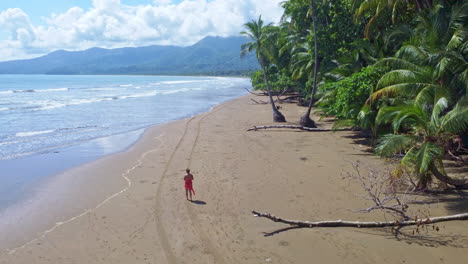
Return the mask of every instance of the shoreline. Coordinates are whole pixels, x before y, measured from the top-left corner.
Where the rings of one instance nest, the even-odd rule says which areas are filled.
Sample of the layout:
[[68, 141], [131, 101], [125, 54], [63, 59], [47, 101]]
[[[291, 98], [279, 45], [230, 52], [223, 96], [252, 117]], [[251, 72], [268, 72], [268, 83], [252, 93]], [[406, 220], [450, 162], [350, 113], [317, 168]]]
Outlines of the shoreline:
[[[40, 208], [45, 208], [51, 200], [56, 200], [59, 211], [84, 195], [79, 193], [75, 197], [63, 204], [57, 198], [61, 196], [66, 196], [62, 193], [58, 194], [54, 193], [43, 195], [49, 189], [57, 191], [65, 186], [70, 186], [66, 181], [73, 181], [82, 182], [82, 186], [86, 186], [86, 180], [81, 179], [72, 179], [71, 177], [90, 167], [100, 167], [100, 164], [131, 151], [138, 144], [142, 144], [143, 138], [148, 134], [175, 123], [184, 121], [213, 111], [213, 109], [241, 97], [225, 101], [211, 107], [206, 111], [202, 111], [183, 118], [169, 121], [164, 123], [151, 125], [145, 128], [100, 138], [93, 139], [88, 141], [57, 149], [58, 155], [64, 152], [72, 153], [71, 155], [75, 158], [81, 155], [74, 154], [70, 149], [77, 149], [80, 154], [90, 147], [83, 147], [99, 140], [108, 140], [112, 138], [138, 133], [137, 137], [128, 141], [122, 146], [115, 148], [115, 145], [112, 151], [105, 153], [102, 150], [93, 152], [92, 158], [82, 157], [71, 165], [55, 170], [51, 173], [43, 174], [41, 178], [31, 189], [36, 189], [33, 193], [26, 194], [21, 198], [4, 208], [0, 209], [0, 233], [8, 233], [13, 222], [15, 224], [27, 217], [31, 217], [31, 211]], [[31, 224], [31, 230], [24, 234], [27, 237], [45, 233], [82, 214], [88, 212], [87, 206], [80, 206], [82, 213], [77, 210], [67, 210], [65, 214], [58, 212], [50, 217], [41, 220], [39, 224]], [[40, 153], [19, 158], [28, 160], [33, 159], [48, 161], [46, 155], [49, 154], [55, 155], [56, 151], [48, 153]], [[8, 248], [3, 248], [4, 241], [0, 240], [0, 251], [8, 251], [23, 247], [23, 244]], [[87, 201], [86, 204], [90, 208], [94, 204], [100, 205], [99, 200]], [[52, 226], [47, 224], [51, 221], [56, 223]], [[115, 193], [103, 199], [105, 201]], [[29, 242], [22, 239], [21, 241], [27, 244]], [[25, 163], [21, 159], [18, 163]], [[36, 166], [38, 162], [32, 162]], [[124, 178], [128, 184], [128, 179]], [[73, 213], [79, 213], [74, 216]], [[39, 213], [36, 217], [40, 217]], [[121, 193], [121, 190], [116, 193]]]
[[69, 145], [55, 148], [49, 151], [43, 151], [29, 155], [12, 158], [13, 159], [0, 160], [3, 170], [12, 174], [17, 178], [16, 182], [12, 183], [10, 188], [14, 189], [19, 187], [24, 190], [21, 193], [9, 194], [2, 193], [8, 197], [3, 197], [5, 201], [0, 206], [0, 214], [9, 208], [25, 202], [25, 200], [32, 195], [31, 193], [50, 178], [72, 169], [100, 159], [120, 152], [124, 152], [134, 144], [142, 135], [146, 129], [138, 129], [136, 130], [74, 143]]
[[[350, 162], [361, 160], [363, 165], [382, 167], [384, 162], [366, 152], [353, 132], [329, 132], [317, 133], [277, 130], [246, 132], [249, 127], [271, 123], [271, 107], [251, 103], [252, 94], [219, 104], [209, 112], [147, 129], [140, 139], [127, 150], [74, 169], [56, 178], [50, 190], [62, 190], [63, 198], [76, 197], [72, 203], [60, 205], [53, 203], [31, 215], [31, 220], [42, 216], [41, 211], [64, 216], [62, 221], [48, 221], [49, 227], [27, 240], [27, 224], [15, 223], [21, 230], [9, 228], [10, 236], [2, 232], [0, 263], [175, 263], [310, 263], [312, 258], [322, 263], [413, 263], [418, 262], [431, 263], [450, 262], [455, 263], [468, 257], [464, 246], [468, 235], [465, 223], [446, 223], [443, 228], [443, 237], [430, 233], [421, 240], [402, 237], [399, 241], [391, 238], [390, 230], [322, 229], [296, 229], [275, 233], [287, 226], [252, 217], [250, 210], [268, 211], [276, 215], [292, 219], [317, 220], [342, 219], [350, 220], [379, 219], [379, 215], [357, 214], [349, 209], [366, 207], [366, 202], [355, 197], [360, 190], [355, 183], [343, 181], [342, 174], [350, 170]], [[195, 177], [196, 203], [185, 201], [182, 180], [183, 172], [189, 166]], [[281, 110], [289, 121], [297, 120], [305, 109], [286, 103]], [[21, 238], [30, 242], [7, 253], [7, 241]], [[430, 210], [435, 216], [452, 210], [443, 203], [435, 203]], [[319, 126], [331, 126], [327, 119], [319, 122]], [[276, 235], [264, 236], [272, 231]], [[73, 215], [73, 210], [83, 212]]]
[[146, 124], [146, 127], [139, 127], [133, 130], [110, 135], [102, 137], [96, 137], [59, 146], [53, 146], [47, 149], [41, 149], [31, 153], [17, 154], [11, 158], [0, 160], [0, 164], [7, 177], [1, 186], [0, 191], [4, 196], [0, 201], [0, 214], [11, 207], [27, 202], [27, 199], [31, 199], [31, 192], [37, 192], [40, 186], [50, 178], [63, 173], [74, 168], [119, 152], [124, 152], [139, 140], [146, 130], [159, 125], [180, 120], [212, 110], [217, 105], [222, 104], [227, 99], [222, 99], [219, 103], [214, 106], [210, 103], [203, 108], [195, 111], [165, 120], [161, 120], [161, 123]]

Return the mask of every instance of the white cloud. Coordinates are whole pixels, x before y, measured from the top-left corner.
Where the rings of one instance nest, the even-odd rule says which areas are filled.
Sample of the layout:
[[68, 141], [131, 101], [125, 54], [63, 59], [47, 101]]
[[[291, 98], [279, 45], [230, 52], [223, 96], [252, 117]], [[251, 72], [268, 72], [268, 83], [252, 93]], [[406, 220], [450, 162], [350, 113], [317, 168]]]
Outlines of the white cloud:
[[93, 7], [85, 11], [78, 7], [74, 7], [61, 14], [53, 14], [45, 19], [46, 26], [33, 26], [27, 14], [18, 8], [10, 9], [0, 13], [0, 29], [7, 30], [10, 34], [10, 40], [0, 41], [0, 48], [4, 51], [0, 56], [0, 61], [5, 60], [32, 57], [59, 49], [80, 50], [96, 46], [107, 48], [152, 45], [156, 44], [189, 45], [208, 35], [226, 36], [237, 35], [243, 30], [243, 24], [261, 15], [263, 19], [269, 22], [278, 22], [282, 12], [279, 5], [282, 0], [185, 0], [178, 4], [171, 4], [171, 0], [155, 0], [153, 5], [128, 6], [121, 4], [121, 0], [93, 0]]
[[11, 36], [13, 40], [18, 40], [20, 34], [24, 36], [24, 34], [34, 35], [30, 21], [28, 15], [18, 8], [12, 8], [0, 13], [0, 26], [5, 29], [11, 32]]

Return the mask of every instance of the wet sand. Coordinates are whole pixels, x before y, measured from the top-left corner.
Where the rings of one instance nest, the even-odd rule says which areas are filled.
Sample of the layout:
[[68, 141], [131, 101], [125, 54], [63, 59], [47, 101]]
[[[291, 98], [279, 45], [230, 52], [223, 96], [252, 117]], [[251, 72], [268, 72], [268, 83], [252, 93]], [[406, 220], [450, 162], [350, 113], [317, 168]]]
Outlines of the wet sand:
[[[370, 205], [355, 195], [363, 193], [359, 185], [342, 178], [351, 168], [351, 163], [360, 160], [362, 166], [382, 169], [386, 163], [367, 152], [356, 132], [309, 132], [278, 129], [246, 132], [247, 128], [257, 125], [271, 124], [271, 106], [254, 104], [249, 95], [223, 104], [204, 114], [149, 129], [138, 142], [127, 151], [110, 156], [63, 173], [47, 183], [51, 192], [60, 192], [62, 198], [48, 201], [33, 201], [27, 214], [5, 223], [0, 221], [0, 263], [204, 263], [464, 263], [468, 257], [468, 222], [450, 222], [439, 224], [441, 230], [412, 236], [410, 227], [396, 239], [389, 229], [321, 228], [312, 229], [286, 229], [288, 226], [252, 216], [250, 210], [267, 211], [284, 218], [310, 220], [382, 220], [382, 215], [356, 213], [352, 209], [365, 208]], [[431, 204], [429, 210], [433, 216], [468, 211], [466, 193], [455, 195], [446, 195]], [[195, 177], [194, 187], [197, 192], [193, 203], [185, 200], [183, 181], [184, 169], [190, 167]], [[306, 109], [285, 103], [282, 110], [288, 121], [296, 121]], [[318, 123], [323, 127], [331, 127], [331, 122], [324, 120]]]

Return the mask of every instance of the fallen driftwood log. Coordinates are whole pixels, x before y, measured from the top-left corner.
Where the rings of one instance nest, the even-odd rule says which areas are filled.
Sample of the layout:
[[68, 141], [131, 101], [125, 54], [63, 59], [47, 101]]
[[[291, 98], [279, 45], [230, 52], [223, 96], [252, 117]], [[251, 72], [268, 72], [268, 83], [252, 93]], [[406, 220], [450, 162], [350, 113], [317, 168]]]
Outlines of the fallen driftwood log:
[[400, 227], [414, 225], [434, 224], [435, 223], [449, 221], [468, 220], [468, 213], [464, 213], [460, 214], [427, 218], [418, 218], [413, 220], [401, 221], [373, 222], [345, 221], [341, 220], [329, 221], [323, 221], [315, 222], [292, 220], [284, 219], [275, 216], [268, 213], [261, 213], [254, 210], [252, 213], [257, 217], [261, 217], [266, 218], [272, 221], [286, 224], [297, 227], [313, 228], [316, 227], [348, 227], [365, 228], [388, 227]]
[[294, 129], [298, 129], [308, 131], [324, 132], [337, 131], [355, 131], [352, 129], [348, 128], [332, 129], [328, 129], [314, 128], [306, 127], [298, 125], [269, 125], [267, 126], [255, 126], [252, 128], [247, 129], [247, 131], [256, 131], [260, 129], [280, 128]]

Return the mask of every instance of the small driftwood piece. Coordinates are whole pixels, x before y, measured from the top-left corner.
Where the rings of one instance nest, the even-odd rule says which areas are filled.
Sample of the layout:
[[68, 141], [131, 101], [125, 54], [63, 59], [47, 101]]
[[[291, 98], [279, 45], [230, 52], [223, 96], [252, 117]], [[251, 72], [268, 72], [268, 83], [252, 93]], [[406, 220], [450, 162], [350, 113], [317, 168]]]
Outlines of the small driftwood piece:
[[258, 101], [257, 101], [253, 99], [250, 99], [257, 104], [270, 104], [267, 102], [262, 100]]
[[261, 217], [266, 218], [272, 221], [286, 224], [297, 227], [313, 228], [316, 227], [347, 227], [366, 228], [389, 227], [400, 227], [414, 225], [434, 224], [435, 223], [449, 221], [468, 220], [468, 213], [436, 217], [426, 218], [403, 221], [370, 222], [350, 221], [337, 220], [331, 221], [323, 221], [315, 222], [292, 220], [284, 219], [275, 216], [268, 213], [261, 213], [254, 210], [252, 213], [257, 217]]
[[268, 95], [264, 92], [265, 93], [255, 93], [246, 88], [244, 88], [245, 90], [251, 94], [258, 96], [263, 96]]
[[298, 98], [302, 98], [301, 97], [300, 95], [293, 95], [282, 99], [278, 98], [278, 101], [281, 102], [291, 102], [295, 100], [296, 102]]
[[298, 125], [269, 125], [267, 126], [255, 126], [252, 128], [247, 129], [247, 131], [256, 131], [260, 129], [280, 128], [295, 129], [303, 130], [308, 131], [324, 132], [337, 131], [353, 131], [353, 129], [346, 128], [340, 129], [328, 129], [314, 128], [306, 127]]

